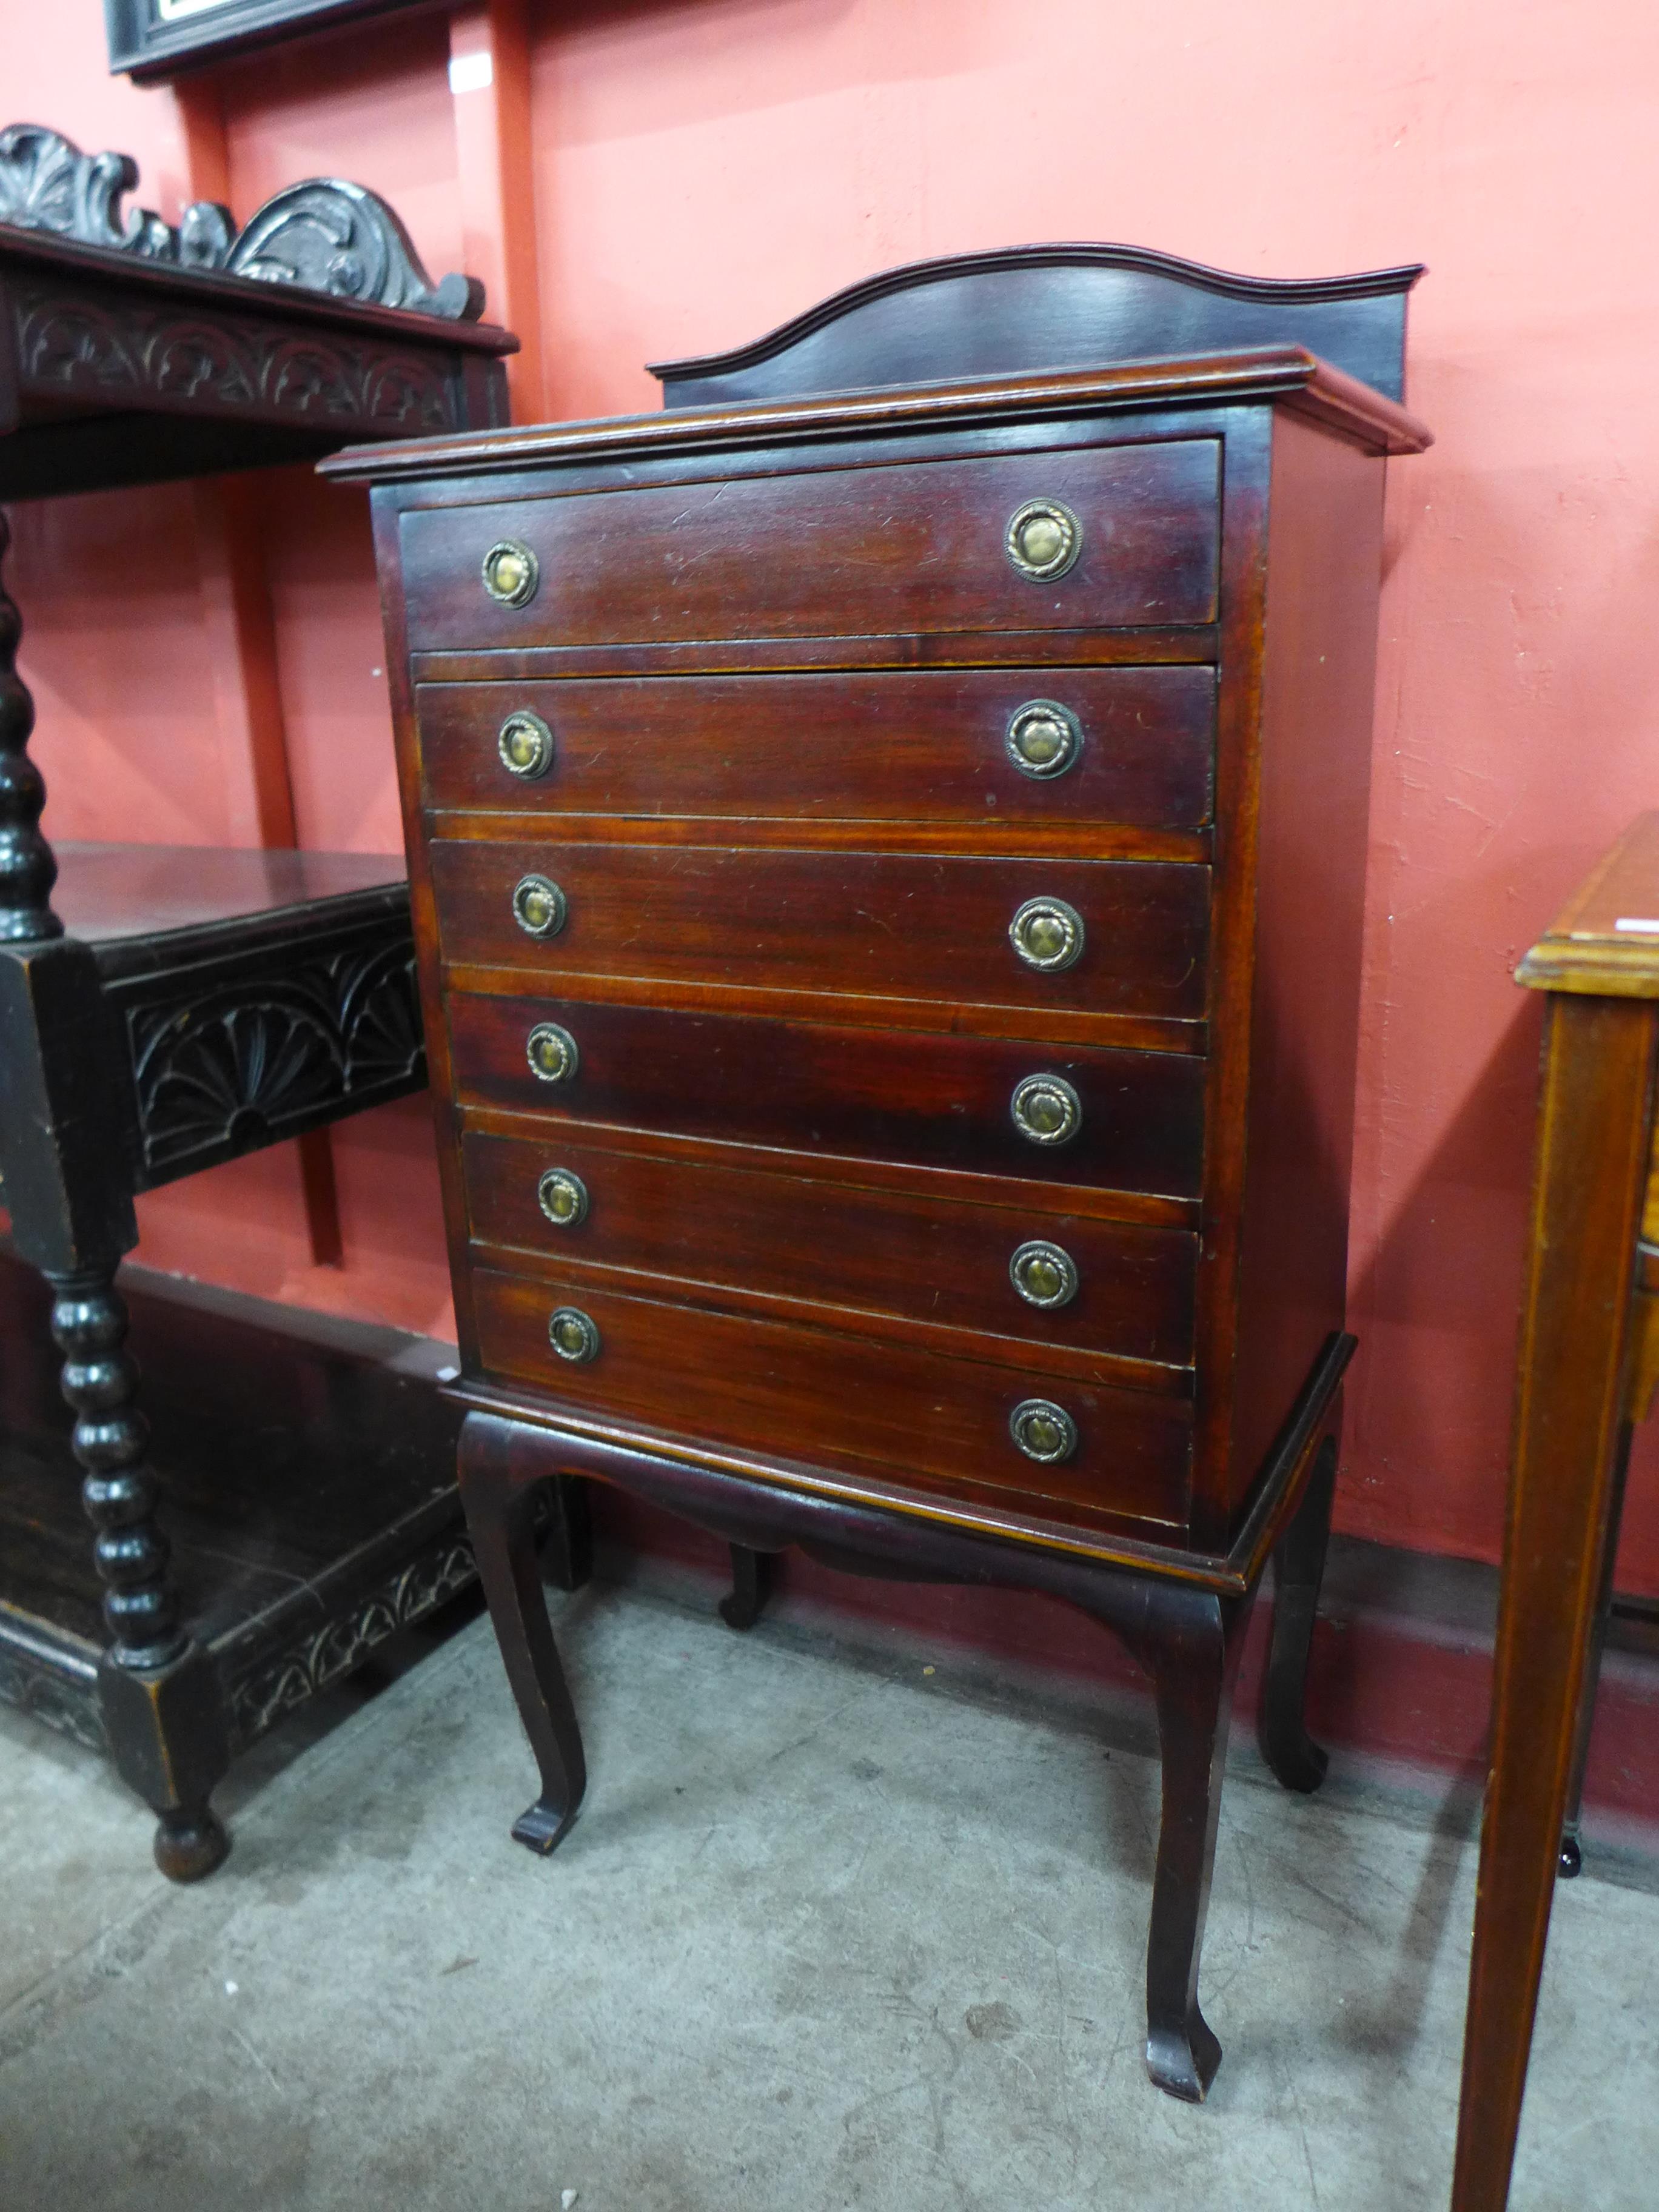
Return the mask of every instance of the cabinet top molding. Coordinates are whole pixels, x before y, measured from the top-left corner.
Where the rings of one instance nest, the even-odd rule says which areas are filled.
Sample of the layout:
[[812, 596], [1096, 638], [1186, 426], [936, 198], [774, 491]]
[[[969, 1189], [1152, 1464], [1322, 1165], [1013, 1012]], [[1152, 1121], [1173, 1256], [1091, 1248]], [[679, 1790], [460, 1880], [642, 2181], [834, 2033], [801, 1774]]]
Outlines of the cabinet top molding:
[[1032, 245], [915, 263], [861, 280], [755, 341], [725, 353], [653, 365], [668, 407], [700, 406], [918, 382], [942, 373], [967, 378], [1088, 367], [1233, 349], [1296, 343], [1393, 401], [1403, 402], [1406, 296], [1425, 271], [1421, 264], [1315, 280], [1279, 280], [1237, 276], [1152, 249], [1113, 244], [1064, 243]]
[[934, 382], [911, 388], [855, 390], [819, 398], [665, 410], [657, 414], [521, 427], [345, 448], [319, 464], [319, 473], [342, 481], [393, 482], [512, 474], [528, 468], [743, 448], [780, 441], [987, 426], [1019, 416], [1060, 419], [1124, 410], [1212, 407], [1243, 403], [1280, 404], [1377, 455], [1415, 453], [1432, 444], [1431, 432], [1403, 408], [1296, 345], [1220, 352], [1192, 358], [1127, 362], [1082, 373], [985, 378], [961, 383]]
[[60, 132], [21, 122], [0, 130], [0, 225], [52, 236], [174, 270], [299, 289], [335, 301], [412, 313], [453, 323], [477, 323], [483, 312], [485, 294], [478, 279], [452, 272], [433, 283], [397, 213], [374, 191], [345, 179], [313, 178], [288, 186], [266, 201], [240, 233], [227, 207], [203, 200], [186, 206], [176, 228], [149, 210], [120, 204], [139, 179], [137, 162], [124, 152], [85, 155]]
[[1516, 981], [1534, 988], [1608, 996], [1659, 999], [1659, 811], [1639, 815], [1516, 966]]

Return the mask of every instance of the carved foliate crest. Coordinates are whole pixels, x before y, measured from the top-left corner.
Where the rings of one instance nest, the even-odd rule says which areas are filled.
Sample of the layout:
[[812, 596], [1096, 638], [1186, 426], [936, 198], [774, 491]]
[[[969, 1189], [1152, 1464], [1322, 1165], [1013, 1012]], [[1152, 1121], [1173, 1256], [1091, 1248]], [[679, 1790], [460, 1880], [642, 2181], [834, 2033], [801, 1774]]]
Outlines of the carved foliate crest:
[[84, 154], [60, 134], [38, 125], [15, 124], [0, 131], [0, 222], [66, 237], [80, 243], [182, 267], [315, 291], [339, 300], [422, 313], [448, 320], [477, 320], [485, 299], [478, 280], [453, 273], [433, 284], [395, 210], [368, 188], [340, 179], [314, 179], [284, 188], [264, 205], [240, 234], [228, 209], [206, 200], [187, 206], [176, 229], [152, 210], [120, 205], [138, 180], [136, 162], [123, 153]]

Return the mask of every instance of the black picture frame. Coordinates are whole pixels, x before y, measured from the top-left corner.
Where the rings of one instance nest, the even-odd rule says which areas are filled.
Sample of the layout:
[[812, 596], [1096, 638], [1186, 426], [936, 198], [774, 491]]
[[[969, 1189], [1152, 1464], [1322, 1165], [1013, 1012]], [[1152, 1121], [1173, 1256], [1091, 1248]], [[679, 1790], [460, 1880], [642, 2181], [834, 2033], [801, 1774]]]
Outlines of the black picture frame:
[[104, 0], [111, 70], [144, 83], [165, 82], [210, 64], [307, 33], [329, 30], [378, 16], [433, 9], [442, 0]]

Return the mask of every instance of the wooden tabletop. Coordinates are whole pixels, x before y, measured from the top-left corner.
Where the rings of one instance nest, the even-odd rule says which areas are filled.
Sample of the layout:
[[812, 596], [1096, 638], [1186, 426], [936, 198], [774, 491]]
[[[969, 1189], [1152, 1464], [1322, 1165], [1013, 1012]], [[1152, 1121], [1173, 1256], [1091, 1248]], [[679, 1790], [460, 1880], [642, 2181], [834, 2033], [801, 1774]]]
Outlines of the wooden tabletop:
[[1659, 999], [1659, 811], [1640, 815], [1575, 893], [1516, 969], [1516, 981], [1535, 988], [1610, 996]]
[[232, 920], [272, 914], [298, 915], [322, 902], [404, 887], [407, 873], [404, 857], [295, 851], [65, 842], [55, 848], [60, 871], [53, 901], [70, 935], [96, 944], [217, 926]]

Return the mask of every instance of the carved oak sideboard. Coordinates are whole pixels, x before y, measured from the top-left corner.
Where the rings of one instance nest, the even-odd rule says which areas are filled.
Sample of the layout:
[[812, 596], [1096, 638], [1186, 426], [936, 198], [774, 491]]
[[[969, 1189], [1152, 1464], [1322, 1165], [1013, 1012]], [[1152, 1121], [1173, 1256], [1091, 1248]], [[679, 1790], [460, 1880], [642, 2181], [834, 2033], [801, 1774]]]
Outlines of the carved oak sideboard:
[[530, 1552], [532, 1502], [546, 1477], [605, 1477], [728, 1537], [744, 1565], [794, 1543], [855, 1571], [1060, 1593], [1121, 1632], [1156, 1680], [1164, 1802], [1148, 1949], [1148, 2069], [1166, 2091], [1201, 2099], [1221, 2056], [1196, 1994], [1230, 1702], [1244, 1622], [1267, 1557], [1280, 1561], [1264, 1747], [1289, 1787], [1318, 1783], [1300, 1699], [1334, 1480], [1346, 1226], [1383, 462], [1428, 442], [1401, 403], [1407, 269], [1302, 286], [1240, 279], [1127, 248], [1051, 247], [923, 265], [859, 286], [740, 354], [667, 368], [665, 412], [338, 455], [324, 473], [373, 483], [421, 968], [439, 1108], [463, 1368], [462, 1486], [488, 1598], [543, 1783], [516, 1835], [551, 1850], [582, 1797], [582, 1751]]
[[[92, 1541], [79, 1537], [80, 1577], [63, 1583], [64, 1526], [81, 1517], [71, 1481], [45, 1495], [0, 1436], [0, 1692], [108, 1749], [121, 1773], [158, 1813], [157, 1862], [174, 1879], [210, 1872], [228, 1846], [208, 1800], [231, 1754], [309, 1679], [270, 1638], [296, 1636], [295, 1609], [268, 1602], [281, 1516], [312, 1508], [259, 1485], [259, 1455], [228, 1442], [218, 1489], [222, 1589], [211, 1594], [212, 1646], [182, 1613], [151, 1468], [116, 1265], [137, 1241], [134, 1194], [422, 1087], [425, 1068], [404, 871], [396, 860], [301, 853], [48, 845], [39, 827], [46, 794], [27, 751], [34, 708], [16, 666], [21, 617], [0, 587], [0, 1167], [14, 1251], [46, 1275]], [[174, 228], [122, 202], [136, 175], [124, 155], [85, 155], [50, 131], [19, 125], [0, 133], [0, 497], [9, 501], [313, 459], [351, 440], [461, 430], [504, 421], [507, 333], [478, 324], [479, 288], [458, 276], [431, 283], [392, 210], [359, 186], [319, 179], [281, 191], [239, 233], [223, 207], [197, 203]], [[341, 1521], [337, 1556], [303, 1546], [306, 1636], [368, 1617], [398, 1626], [409, 1606], [380, 1600], [407, 1582], [437, 1604], [458, 1575], [459, 1504], [418, 1450], [394, 1470], [363, 1437], [364, 1483], [374, 1462], [373, 1524]], [[276, 1418], [250, 1367], [246, 1414], [251, 1431]], [[275, 1669], [290, 1690], [274, 1700], [249, 1690]], [[88, 1642], [100, 1601], [106, 1646]]]

